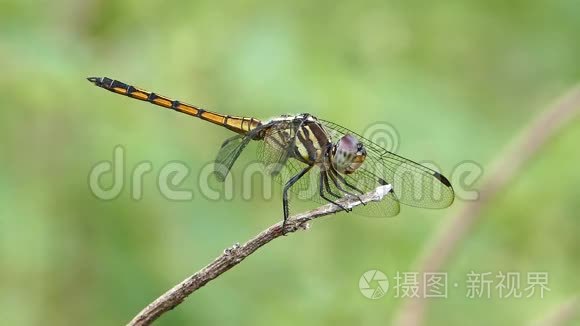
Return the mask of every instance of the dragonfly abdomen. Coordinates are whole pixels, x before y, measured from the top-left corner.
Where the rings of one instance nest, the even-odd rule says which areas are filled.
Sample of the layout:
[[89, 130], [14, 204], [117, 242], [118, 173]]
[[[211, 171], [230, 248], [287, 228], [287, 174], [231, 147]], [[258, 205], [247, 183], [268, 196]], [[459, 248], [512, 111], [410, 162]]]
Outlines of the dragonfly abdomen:
[[148, 102], [166, 108], [190, 115], [226, 128], [235, 132], [242, 134], [254, 129], [262, 124], [261, 120], [249, 117], [242, 117], [226, 115], [204, 110], [198, 107], [168, 98], [164, 96], [135, 87], [122, 82], [105, 77], [91, 77], [87, 79], [95, 85], [115, 93], [127, 96], [136, 99]]

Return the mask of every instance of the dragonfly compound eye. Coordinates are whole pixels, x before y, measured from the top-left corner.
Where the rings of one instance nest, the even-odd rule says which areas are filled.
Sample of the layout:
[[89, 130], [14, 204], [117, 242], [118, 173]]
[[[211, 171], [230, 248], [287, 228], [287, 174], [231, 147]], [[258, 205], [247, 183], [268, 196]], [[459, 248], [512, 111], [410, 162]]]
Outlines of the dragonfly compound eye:
[[333, 160], [334, 167], [341, 173], [349, 174], [353, 172], [363, 163], [366, 156], [366, 151], [363, 145], [359, 142], [357, 138], [349, 134], [347, 134], [338, 140]]

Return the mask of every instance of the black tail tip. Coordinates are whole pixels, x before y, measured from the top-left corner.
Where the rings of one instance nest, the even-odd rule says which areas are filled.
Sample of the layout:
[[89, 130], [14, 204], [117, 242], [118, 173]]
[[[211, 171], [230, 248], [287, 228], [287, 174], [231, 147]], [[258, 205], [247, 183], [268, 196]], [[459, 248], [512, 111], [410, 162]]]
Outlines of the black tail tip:
[[97, 85], [101, 82], [102, 78], [98, 77], [88, 77], [87, 80], [96, 85]]

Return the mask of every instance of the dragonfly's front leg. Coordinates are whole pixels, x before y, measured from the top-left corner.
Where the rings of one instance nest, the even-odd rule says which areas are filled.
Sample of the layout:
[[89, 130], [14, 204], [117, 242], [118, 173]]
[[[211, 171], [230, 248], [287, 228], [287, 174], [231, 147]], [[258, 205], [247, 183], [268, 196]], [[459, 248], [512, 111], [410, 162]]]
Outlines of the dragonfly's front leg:
[[351, 185], [335, 170], [331, 167], [330, 170], [329, 176], [330, 178], [338, 189], [343, 192], [347, 195], [357, 198], [363, 205], [367, 204], [361, 199], [360, 195], [354, 194], [350, 192], [345, 190], [340, 184], [340, 182], [344, 183], [346, 185], [350, 188], [361, 193], [362, 196], [363, 192], [359, 190], [355, 187]]
[[319, 185], [319, 194], [322, 198], [331, 203], [337, 206], [343, 210], [347, 212], [349, 212], [353, 210], [344, 206], [326, 197], [324, 193], [324, 188], [325, 186], [327, 192], [333, 196], [338, 197], [336, 198], [340, 198], [342, 197], [338, 195], [333, 193], [331, 189], [328, 181], [328, 177], [326, 173], [326, 171], [321, 171]]

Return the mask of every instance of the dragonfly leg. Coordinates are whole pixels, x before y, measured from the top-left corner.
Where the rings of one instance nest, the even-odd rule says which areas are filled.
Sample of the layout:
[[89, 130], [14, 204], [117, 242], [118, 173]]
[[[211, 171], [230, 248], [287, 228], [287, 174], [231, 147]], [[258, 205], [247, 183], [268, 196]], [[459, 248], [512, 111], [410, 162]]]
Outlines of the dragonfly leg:
[[319, 189], [319, 194], [322, 198], [331, 203], [337, 206], [343, 210], [347, 212], [349, 212], [353, 210], [351, 209], [346, 207], [328, 198], [324, 193], [324, 186], [326, 186], [326, 191], [330, 194], [336, 197], [340, 198], [340, 196], [338, 196], [331, 191], [326, 174], [325, 172], [321, 172], [320, 176]]
[[321, 176], [323, 176], [323, 179], [326, 191], [331, 195], [339, 199], [343, 197], [343, 196], [340, 195], [333, 192], [330, 186], [328, 179], [328, 175], [326, 171], [325, 171], [321, 173]]
[[349, 187], [350, 188], [361, 193], [362, 195], [362, 191], [359, 190], [355, 187], [351, 185], [337, 172], [332, 168], [330, 170], [329, 176], [332, 181], [337, 188], [346, 194], [357, 198], [363, 205], [367, 205], [362, 200], [359, 195], [351, 193], [352, 192], [347, 191], [340, 185], [339, 181], [343, 183]]
[[282, 231], [284, 235], [286, 232], [285, 230], [286, 222], [289, 216], [288, 194], [288, 190], [302, 177], [312, 168], [312, 166], [308, 166], [296, 175], [291, 178], [285, 185], [283, 191], [283, 209], [284, 217], [282, 227]]
[[360, 193], [361, 195], [365, 193], [353, 185], [352, 185], [341, 175], [337, 171], [333, 169], [333, 172], [339, 180], [343, 183], [348, 187]]

